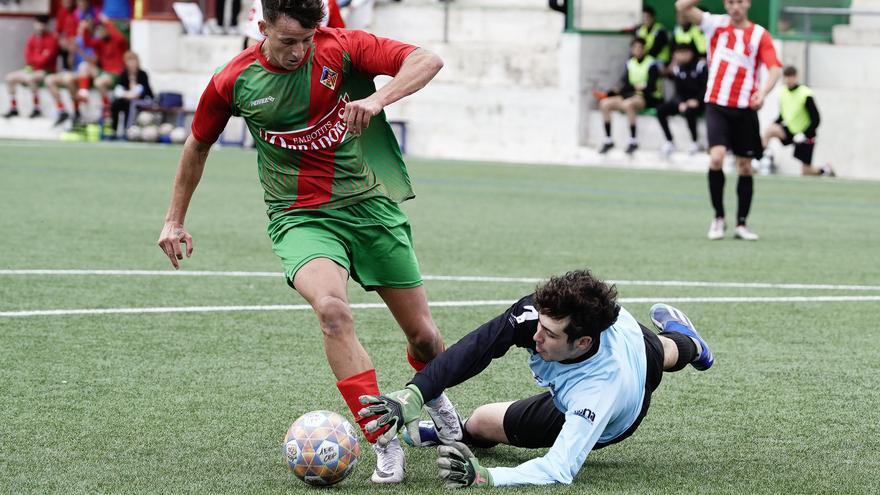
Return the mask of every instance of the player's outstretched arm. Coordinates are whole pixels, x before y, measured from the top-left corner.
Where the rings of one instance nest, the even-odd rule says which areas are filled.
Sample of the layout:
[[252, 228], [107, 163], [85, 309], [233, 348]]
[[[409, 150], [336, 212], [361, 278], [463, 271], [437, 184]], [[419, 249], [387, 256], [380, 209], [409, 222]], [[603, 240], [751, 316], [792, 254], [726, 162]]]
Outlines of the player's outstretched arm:
[[700, 0], [676, 0], [675, 5], [677, 11], [683, 13], [685, 17], [691, 24], [700, 25], [702, 20], [703, 11], [696, 7], [700, 2]]
[[211, 145], [202, 143], [190, 134], [185, 143], [173, 185], [170, 205], [165, 218], [165, 223], [158, 240], [158, 245], [170, 260], [175, 269], [179, 269], [179, 260], [183, 260], [183, 253], [181, 249], [181, 243], [186, 245], [186, 256], [190, 257], [193, 251], [193, 239], [184, 227], [184, 220], [190, 201], [203, 173], [204, 167]]
[[370, 119], [381, 112], [383, 108], [423, 88], [439, 71], [444, 66], [441, 58], [430, 51], [419, 48], [413, 51], [405, 58], [396, 75], [385, 85], [367, 98], [350, 102], [345, 107], [343, 118], [351, 131], [355, 134], [359, 134], [368, 127]]

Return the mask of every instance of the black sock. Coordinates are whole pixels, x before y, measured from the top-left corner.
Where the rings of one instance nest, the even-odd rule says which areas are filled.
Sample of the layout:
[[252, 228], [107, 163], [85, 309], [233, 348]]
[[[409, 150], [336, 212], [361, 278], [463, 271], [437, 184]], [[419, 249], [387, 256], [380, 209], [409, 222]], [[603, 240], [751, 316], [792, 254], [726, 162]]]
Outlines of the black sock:
[[604, 124], [604, 128], [606, 136], [606, 137], [610, 138], [611, 136], [611, 122], [605, 122]]
[[738, 203], [737, 216], [737, 225], [746, 225], [746, 217], [748, 216], [752, 200], [753, 192], [753, 177], [740, 175], [737, 186]]
[[468, 432], [467, 425], [467, 421], [466, 419], [462, 425], [462, 443], [472, 447], [479, 448], [491, 448], [499, 444], [498, 443], [486, 440], [478, 439], [474, 437]]
[[630, 132], [632, 140], [635, 140], [636, 138], [636, 125], [630, 125]]
[[697, 358], [697, 347], [695, 343], [691, 338], [684, 334], [676, 332], [661, 332], [659, 336], [668, 338], [674, 342], [678, 350], [678, 359], [672, 368], [663, 371], [665, 372], [674, 372], [682, 369]]
[[723, 218], [725, 215], [723, 200], [723, 196], [725, 181], [725, 176], [723, 170], [714, 170], [710, 169], [708, 173], [708, 178], [710, 195], [716, 218]]

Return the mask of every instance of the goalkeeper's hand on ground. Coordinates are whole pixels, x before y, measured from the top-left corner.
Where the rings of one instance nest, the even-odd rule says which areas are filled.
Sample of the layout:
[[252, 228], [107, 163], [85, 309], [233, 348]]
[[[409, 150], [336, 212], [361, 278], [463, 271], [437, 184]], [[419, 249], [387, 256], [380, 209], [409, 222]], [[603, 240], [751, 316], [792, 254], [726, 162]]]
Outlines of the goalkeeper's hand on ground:
[[378, 396], [365, 395], [360, 397], [360, 401], [365, 407], [357, 413], [361, 418], [378, 417], [367, 423], [364, 428], [369, 433], [375, 433], [387, 427], [386, 431], [379, 436], [376, 441], [380, 445], [385, 445], [395, 438], [398, 432], [405, 426], [412, 437], [418, 440], [419, 436], [418, 422], [424, 402], [420, 390], [414, 385], [408, 385], [405, 389]]
[[439, 475], [446, 488], [462, 488], [474, 486], [493, 486], [493, 480], [487, 468], [481, 466], [467, 446], [460, 442], [455, 442], [449, 445], [442, 445], [438, 447], [439, 456], [437, 462], [439, 469]]

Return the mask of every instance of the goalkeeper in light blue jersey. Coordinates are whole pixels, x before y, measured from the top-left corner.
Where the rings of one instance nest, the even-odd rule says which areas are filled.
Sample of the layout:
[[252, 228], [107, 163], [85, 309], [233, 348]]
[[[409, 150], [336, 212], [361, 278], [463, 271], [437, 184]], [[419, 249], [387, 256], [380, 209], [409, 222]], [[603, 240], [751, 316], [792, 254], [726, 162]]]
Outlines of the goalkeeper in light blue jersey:
[[[379, 396], [363, 396], [361, 416], [374, 418], [367, 426], [367, 431], [384, 432], [378, 442], [389, 442], [405, 426], [405, 435], [413, 445], [438, 445], [440, 476], [447, 487], [533, 485], [571, 483], [591, 451], [620, 441], [633, 434], [647, 413], [651, 395], [659, 385], [663, 373], [681, 370], [689, 364], [701, 372], [714, 364], [713, 354], [684, 312], [662, 303], [651, 307], [651, 320], [661, 333], [655, 335], [618, 304], [616, 288], [597, 279], [587, 270], [576, 270], [538, 285], [536, 292], [522, 298], [502, 314], [468, 334], [431, 361], [402, 390]], [[503, 356], [511, 346], [524, 348], [528, 354], [528, 363], [537, 384], [550, 390], [523, 400], [486, 404], [476, 409], [456, 437], [437, 430], [431, 422], [418, 423], [422, 405], [447, 389], [481, 373], [493, 359]], [[513, 467], [483, 468], [467, 446], [487, 448], [499, 443], [528, 448], [551, 448], [545, 455]]]

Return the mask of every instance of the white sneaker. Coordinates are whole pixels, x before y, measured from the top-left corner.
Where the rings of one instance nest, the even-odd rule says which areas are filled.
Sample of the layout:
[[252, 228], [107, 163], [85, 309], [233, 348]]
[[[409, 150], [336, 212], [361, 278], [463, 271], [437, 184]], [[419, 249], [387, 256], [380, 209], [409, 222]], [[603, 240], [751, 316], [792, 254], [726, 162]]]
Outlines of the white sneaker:
[[446, 444], [462, 440], [462, 429], [460, 417], [451, 401], [448, 398], [444, 392], [438, 397], [425, 405], [428, 413], [432, 419], [436, 428], [439, 441]]
[[405, 458], [403, 450], [398, 439], [394, 438], [393, 440], [383, 447], [373, 443], [373, 449], [376, 455], [377, 465], [371, 477], [372, 483], [381, 483], [385, 484], [396, 483], [401, 483], [405, 475]]
[[697, 142], [692, 142], [689, 148], [688, 149], [689, 154], [693, 155], [705, 151], [705, 148], [701, 143]]
[[708, 239], [713, 240], [718, 240], [723, 238], [725, 233], [726, 226], [723, 218], [715, 218], [710, 225], [710, 228], [707, 235]]
[[738, 225], [735, 229], [735, 238], [751, 241], [755, 241], [759, 239], [759, 236], [744, 225]]
[[675, 152], [676, 148], [673, 142], [667, 140], [661, 147], [661, 152], [664, 157], [668, 158]]

